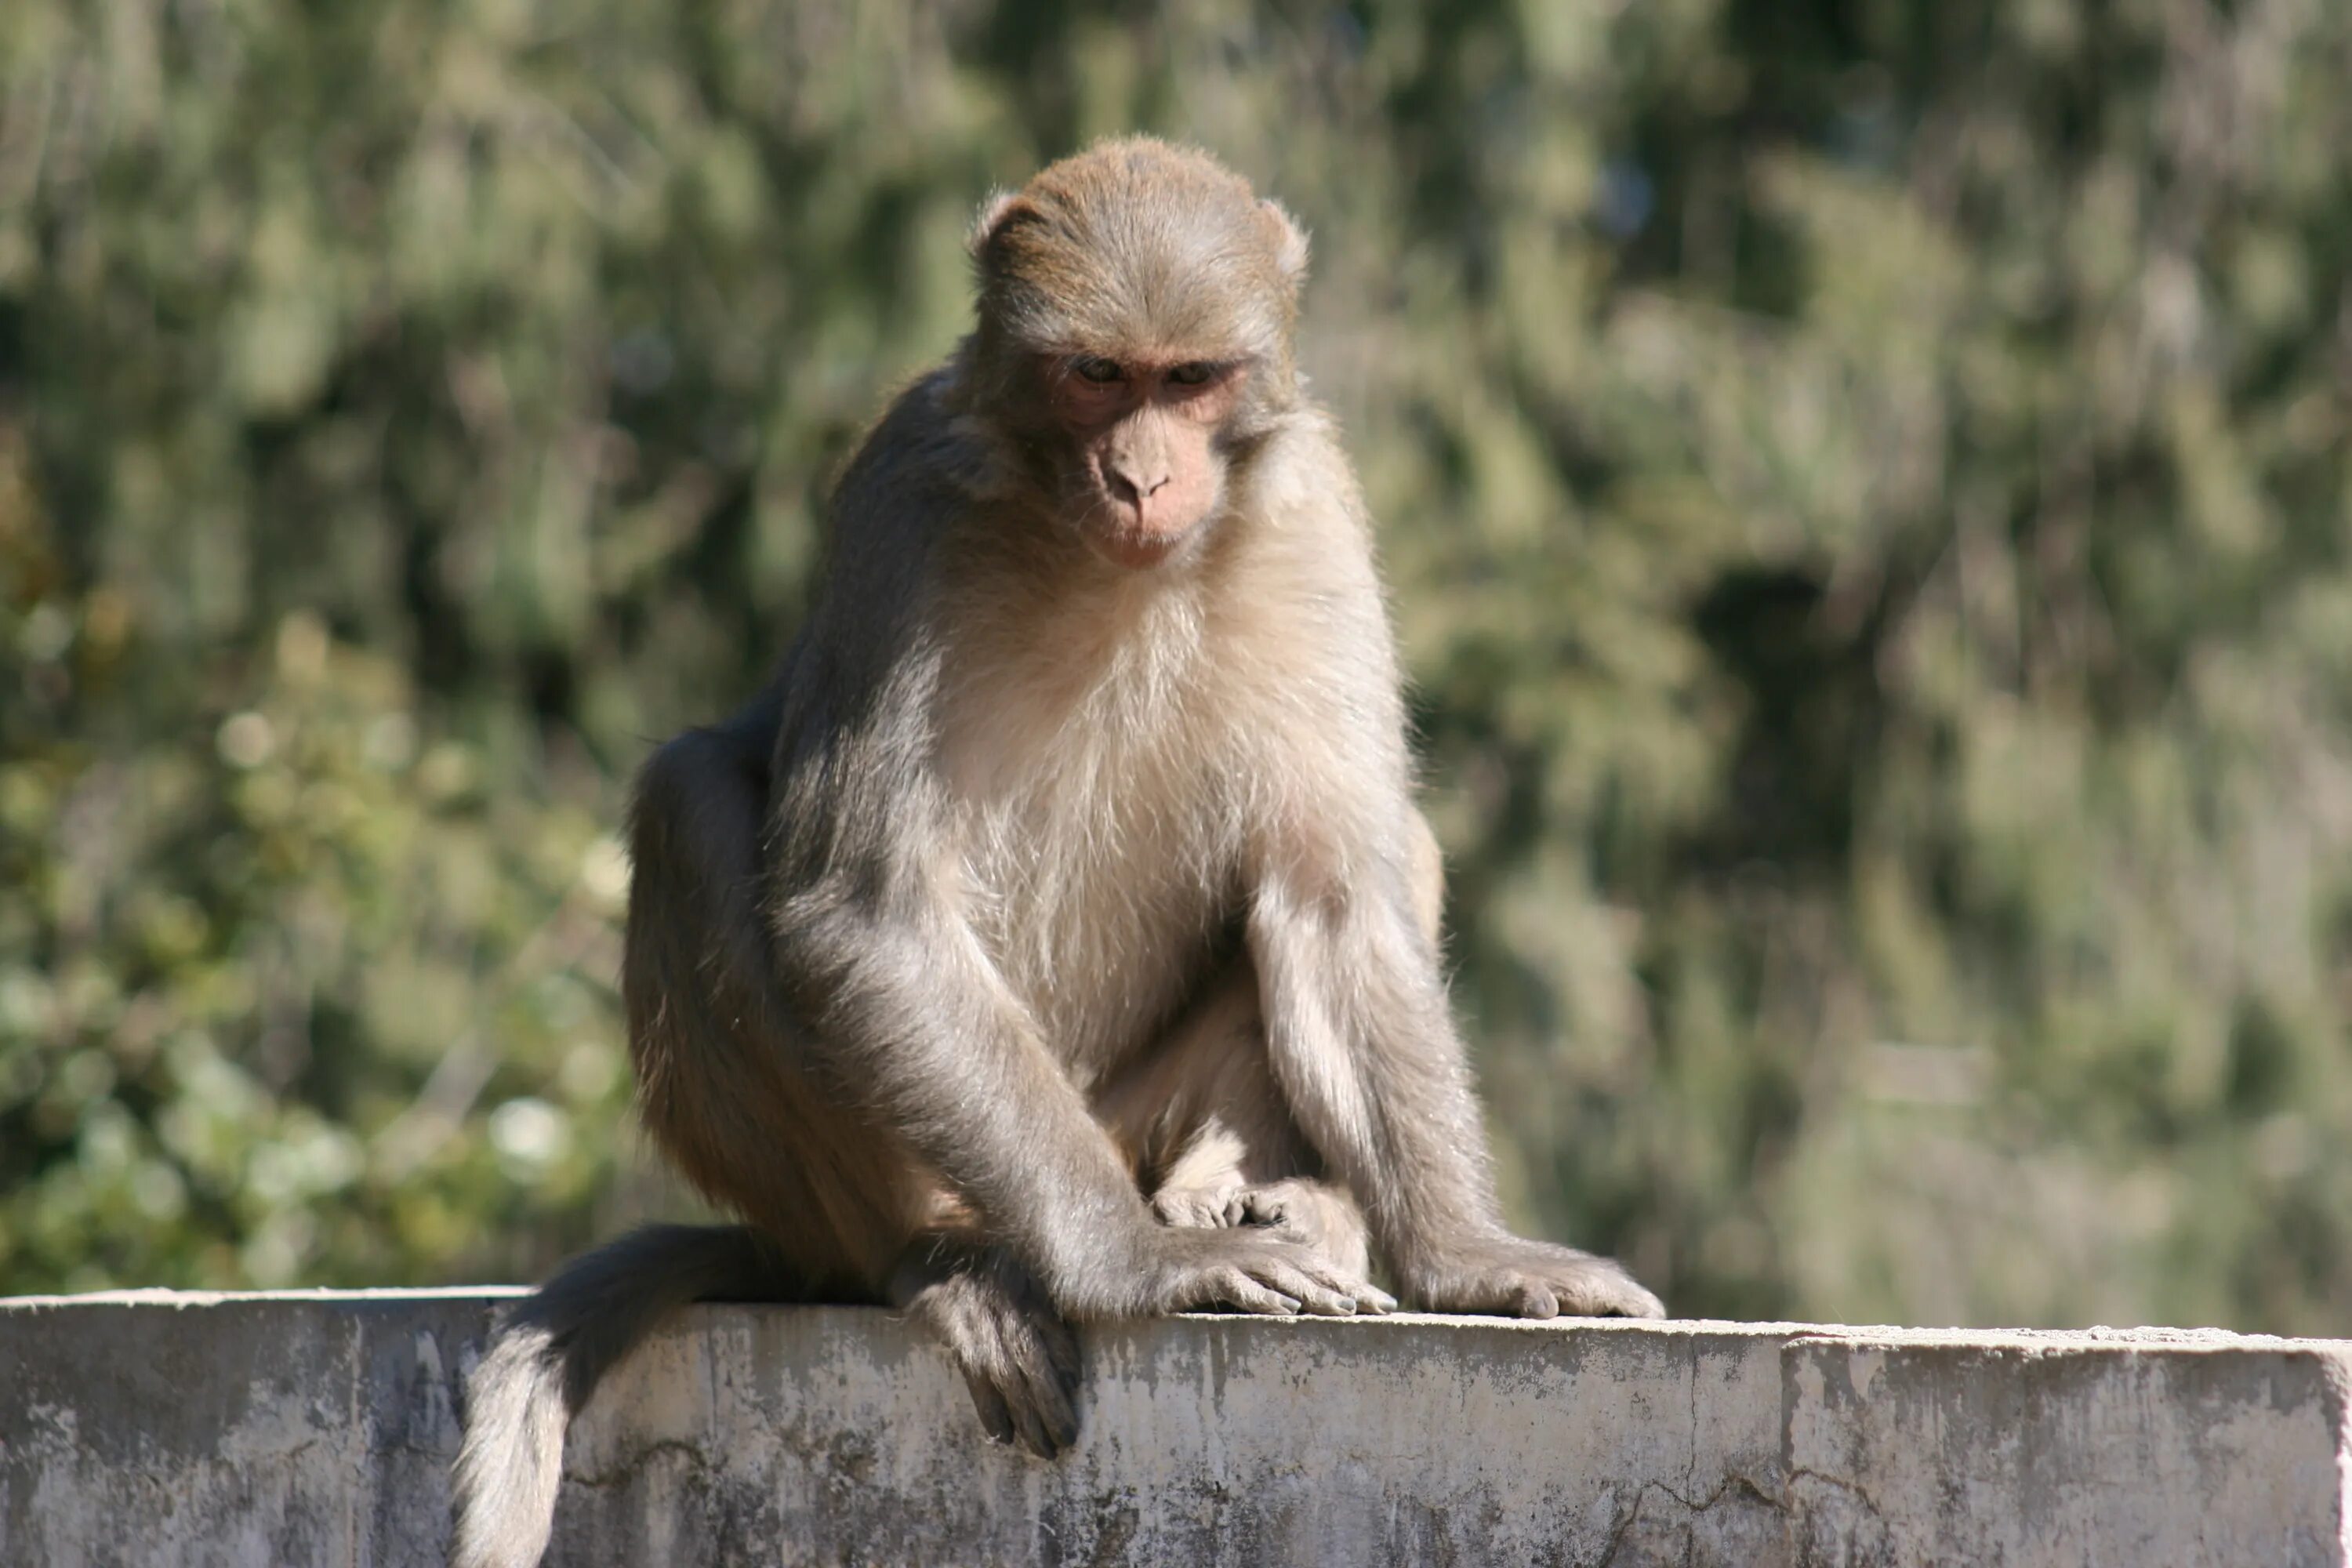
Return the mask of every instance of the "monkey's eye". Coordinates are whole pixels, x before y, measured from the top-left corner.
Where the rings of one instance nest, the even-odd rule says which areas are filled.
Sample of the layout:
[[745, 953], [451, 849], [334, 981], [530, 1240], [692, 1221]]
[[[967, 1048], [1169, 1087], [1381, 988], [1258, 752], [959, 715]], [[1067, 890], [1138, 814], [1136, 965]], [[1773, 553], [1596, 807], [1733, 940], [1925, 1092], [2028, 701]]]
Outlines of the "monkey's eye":
[[1168, 373], [1171, 381], [1179, 384], [1190, 385], [1204, 384], [1214, 378], [1221, 367], [1210, 362], [1189, 362], [1176, 366]]
[[1076, 360], [1072, 367], [1082, 379], [1097, 384], [1108, 384], [1123, 379], [1123, 368], [1116, 362], [1103, 357], [1088, 356]]

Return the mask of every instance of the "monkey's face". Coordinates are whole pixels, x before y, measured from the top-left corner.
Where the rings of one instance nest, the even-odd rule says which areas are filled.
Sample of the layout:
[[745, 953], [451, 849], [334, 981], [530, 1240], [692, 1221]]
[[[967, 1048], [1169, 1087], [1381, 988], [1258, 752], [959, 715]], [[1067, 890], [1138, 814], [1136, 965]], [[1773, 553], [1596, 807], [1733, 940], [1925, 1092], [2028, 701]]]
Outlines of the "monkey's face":
[[1223, 509], [1226, 486], [1224, 444], [1220, 438], [1243, 400], [1251, 370], [1246, 358], [1089, 353], [1061, 358], [1047, 366], [1051, 407], [1068, 441], [1064, 492], [1066, 513], [1087, 545], [1108, 561], [1131, 570], [1155, 567], [1184, 552]]
[[1307, 245], [1287, 215], [1206, 155], [1145, 139], [1107, 143], [1048, 167], [1019, 193], [992, 200], [982, 212], [972, 241], [982, 284], [972, 363], [984, 417], [1003, 432], [1024, 472], [1044, 481], [1063, 523], [1097, 554], [1129, 569], [1147, 570], [1187, 554], [1223, 511], [1234, 472], [1298, 401], [1291, 344]]

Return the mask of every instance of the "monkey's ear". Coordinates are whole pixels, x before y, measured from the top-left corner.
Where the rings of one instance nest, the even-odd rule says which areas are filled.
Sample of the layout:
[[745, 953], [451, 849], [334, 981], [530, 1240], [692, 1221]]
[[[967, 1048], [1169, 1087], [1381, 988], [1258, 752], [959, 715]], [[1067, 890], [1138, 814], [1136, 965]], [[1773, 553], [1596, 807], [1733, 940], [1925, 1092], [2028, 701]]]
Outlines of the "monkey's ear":
[[1277, 262], [1286, 280], [1295, 289], [1301, 283], [1307, 271], [1309, 257], [1309, 245], [1306, 232], [1285, 208], [1273, 199], [1261, 199], [1259, 208], [1263, 218], [1274, 232]]
[[968, 237], [966, 247], [975, 261], [985, 263], [990, 246], [998, 237], [1021, 223], [1038, 219], [1042, 215], [1017, 192], [999, 190], [992, 192], [981, 206]]

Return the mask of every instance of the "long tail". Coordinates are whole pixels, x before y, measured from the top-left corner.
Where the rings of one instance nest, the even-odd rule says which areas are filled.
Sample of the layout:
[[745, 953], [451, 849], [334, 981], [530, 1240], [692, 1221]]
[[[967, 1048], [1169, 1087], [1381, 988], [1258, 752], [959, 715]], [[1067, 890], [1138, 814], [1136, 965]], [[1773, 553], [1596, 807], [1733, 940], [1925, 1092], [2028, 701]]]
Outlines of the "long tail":
[[714, 1299], [784, 1300], [799, 1294], [794, 1279], [756, 1233], [744, 1226], [656, 1226], [643, 1229], [574, 1259], [507, 1315], [467, 1385], [466, 1433], [455, 1472], [456, 1525], [451, 1568], [535, 1568], [551, 1536], [566, 1429], [604, 1373], [672, 1312], [691, 1301]]

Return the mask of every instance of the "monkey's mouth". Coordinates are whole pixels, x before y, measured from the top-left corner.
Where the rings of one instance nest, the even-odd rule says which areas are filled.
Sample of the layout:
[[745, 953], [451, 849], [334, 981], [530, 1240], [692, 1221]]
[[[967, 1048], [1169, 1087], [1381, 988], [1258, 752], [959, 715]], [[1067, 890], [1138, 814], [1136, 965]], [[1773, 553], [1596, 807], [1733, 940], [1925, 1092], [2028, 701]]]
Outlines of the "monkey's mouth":
[[1150, 529], [1139, 526], [1116, 524], [1088, 531], [1087, 540], [1097, 552], [1114, 564], [1133, 571], [1153, 570], [1182, 552], [1200, 529], [1195, 524], [1171, 530]]
[[1078, 531], [1091, 550], [1108, 563], [1129, 571], [1150, 571], [1188, 555], [1200, 538], [1208, 532], [1209, 510], [1185, 520], [1163, 514], [1147, 519], [1133, 508], [1105, 498], [1096, 500], [1092, 512]]

